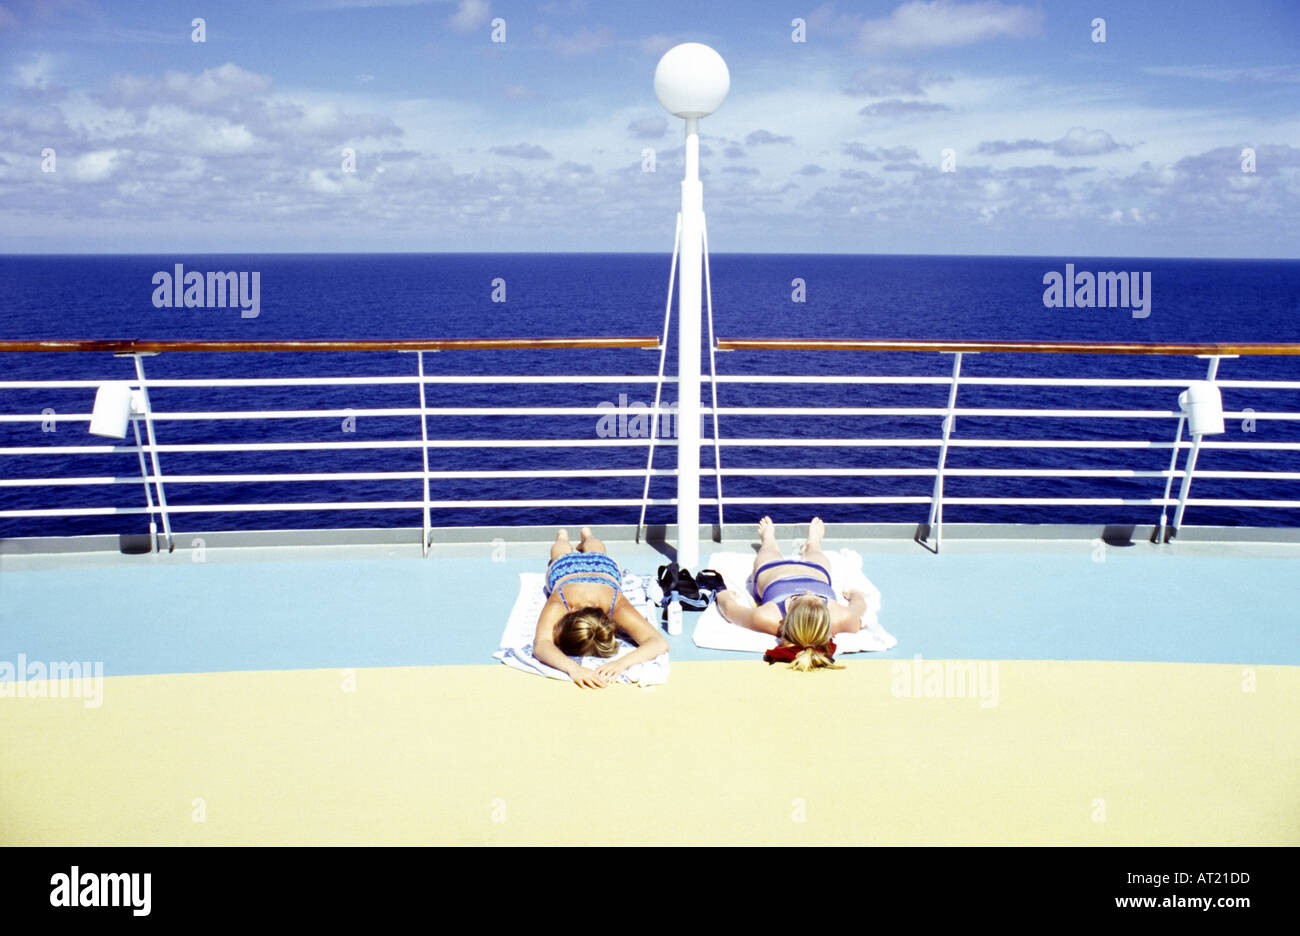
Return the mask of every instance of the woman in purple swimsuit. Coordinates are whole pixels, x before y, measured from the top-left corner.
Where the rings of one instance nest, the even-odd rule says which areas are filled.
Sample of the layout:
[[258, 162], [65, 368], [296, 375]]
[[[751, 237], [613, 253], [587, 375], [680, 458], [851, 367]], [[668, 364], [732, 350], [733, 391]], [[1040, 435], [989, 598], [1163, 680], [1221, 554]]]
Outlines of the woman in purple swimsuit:
[[724, 591], [717, 594], [718, 608], [728, 621], [779, 638], [782, 647], [794, 648], [782, 654], [772, 654], [777, 659], [788, 660], [793, 668], [805, 671], [829, 666], [833, 668], [834, 634], [859, 632], [867, 606], [866, 597], [859, 591], [847, 591], [848, 607], [839, 604], [830, 582], [829, 561], [820, 548], [825, 526], [820, 518], [813, 518], [800, 560], [785, 560], [775, 539], [773, 521], [765, 516], [758, 525], [760, 545], [754, 564], [753, 581], [756, 608], [743, 607], [734, 592]]
[[[536, 659], [568, 674], [580, 688], [604, 688], [630, 665], [654, 659], [670, 648], [665, 638], [640, 615], [621, 592], [622, 573], [617, 563], [606, 554], [604, 542], [594, 537], [589, 527], [583, 527], [577, 551], [573, 550], [567, 531], [560, 529], [552, 546], [545, 590], [548, 599], [539, 618], [532, 651]], [[582, 666], [570, 657], [592, 656], [611, 657], [617, 650], [616, 634], [621, 629], [639, 648], [594, 670]]]

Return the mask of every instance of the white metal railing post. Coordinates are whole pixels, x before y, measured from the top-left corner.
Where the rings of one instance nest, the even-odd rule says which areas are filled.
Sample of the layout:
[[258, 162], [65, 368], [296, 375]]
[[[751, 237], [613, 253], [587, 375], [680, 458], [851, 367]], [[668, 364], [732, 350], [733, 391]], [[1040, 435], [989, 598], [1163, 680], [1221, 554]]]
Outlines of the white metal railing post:
[[131, 417], [131, 423], [133, 427], [139, 461], [146, 497], [146, 502], [150, 528], [150, 539], [152, 552], [157, 552], [157, 524], [154, 513], [154, 503], [150, 485], [149, 471], [144, 457], [145, 449], [141, 437], [139, 427], [139, 419], [134, 413]]
[[[1192, 448], [1189, 454], [1180, 488], [1178, 503], [1173, 524], [1175, 533], [1181, 528], [1186, 505], [1203, 436], [1197, 432], [1193, 438]], [[1221, 355], [1208, 355], [1209, 361], [1206, 380], [1212, 382], [1216, 380]], [[1183, 421], [1180, 417], [1180, 434]]]
[[422, 466], [423, 470], [423, 500], [422, 555], [427, 556], [431, 537], [430, 490], [429, 477], [429, 452], [427, 432], [427, 412], [423, 362], [423, 351], [417, 351], [417, 367], [419, 379], [419, 399], [420, 407]]
[[[173, 551], [174, 547], [163, 483], [152, 416], [152, 411], [142, 361], [143, 353], [132, 354], [140, 387], [141, 398], [143, 403], [145, 422], [158, 505], [161, 515], [169, 552]], [[154, 540], [156, 549], [156, 525], [151, 522], [151, 534]]]
[[679, 211], [677, 216], [662, 336], [660, 344], [660, 355], [656, 385], [646, 470], [641, 508], [635, 538], [639, 543], [644, 525], [653, 465], [655, 441], [658, 437], [660, 406], [667, 351], [672, 302], [681, 238], [682, 217]]
[[1167, 508], [1181, 447], [1182, 435], [1186, 420], [1185, 415], [1180, 415], [1178, 421], [1162, 502], [1162, 508], [1156, 542], [1161, 544], [1167, 541]]
[[929, 527], [935, 536], [935, 551], [938, 552], [941, 542], [944, 475], [949, 441], [955, 418], [954, 414], [963, 352], [941, 352], [954, 354], [954, 358], [949, 395], [945, 416], [942, 425], [942, 438], [939, 451], [935, 482], [932, 494]]

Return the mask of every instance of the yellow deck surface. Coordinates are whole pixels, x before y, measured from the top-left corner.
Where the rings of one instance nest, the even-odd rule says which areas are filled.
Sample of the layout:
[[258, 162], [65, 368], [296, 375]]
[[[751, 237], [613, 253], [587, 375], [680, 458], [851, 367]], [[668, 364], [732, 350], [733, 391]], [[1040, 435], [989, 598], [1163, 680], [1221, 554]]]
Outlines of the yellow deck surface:
[[670, 683], [650, 691], [620, 685], [597, 693], [495, 665], [142, 676], [105, 679], [102, 707], [89, 709], [77, 698], [0, 698], [0, 842], [11, 844], [458, 843], [477, 844], [613, 843], [1300, 844], [1300, 667], [1191, 664], [999, 661], [997, 705], [982, 706], [979, 697], [901, 697], [898, 668], [913, 661], [855, 660], [843, 671], [801, 674], [755, 662], [674, 662]]

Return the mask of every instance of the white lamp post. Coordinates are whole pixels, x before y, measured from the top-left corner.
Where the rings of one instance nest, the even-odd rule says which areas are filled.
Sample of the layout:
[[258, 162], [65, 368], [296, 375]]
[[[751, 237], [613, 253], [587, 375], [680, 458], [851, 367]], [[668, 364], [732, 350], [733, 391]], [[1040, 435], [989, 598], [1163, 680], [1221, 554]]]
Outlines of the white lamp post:
[[655, 96], [671, 114], [685, 119], [685, 174], [681, 187], [681, 229], [679, 286], [679, 326], [677, 444], [677, 492], [678, 564], [691, 570], [699, 566], [701, 323], [701, 297], [704, 212], [702, 184], [699, 178], [699, 119], [717, 110], [729, 92], [730, 80], [726, 64], [716, 50], [698, 43], [684, 43], [669, 50], [659, 61], [654, 75]]

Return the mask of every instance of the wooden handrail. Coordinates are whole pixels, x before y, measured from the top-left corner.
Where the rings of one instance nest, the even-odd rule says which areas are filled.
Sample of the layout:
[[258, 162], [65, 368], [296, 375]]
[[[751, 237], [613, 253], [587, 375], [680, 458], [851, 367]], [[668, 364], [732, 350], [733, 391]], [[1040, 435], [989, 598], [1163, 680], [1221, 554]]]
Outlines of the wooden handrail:
[[412, 340], [141, 340], [100, 339], [0, 340], [0, 352], [39, 352], [84, 351], [123, 353], [262, 351], [359, 351], [382, 350], [413, 351], [493, 350], [602, 349], [659, 349], [658, 337], [610, 337], [606, 338], [501, 338]]
[[[53, 339], [43, 340], [0, 340], [0, 352], [45, 352], [78, 351], [129, 353], [258, 351], [262, 352], [399, 350], [404, 351], [603, 349], [660, 349], [658, 337], [600, 337], [592, 338], [539, 338], [421, 339], [266, 340], [260, 341], [232, 340]], [[947, 341], [941, 340], [756, 338], [752, 339], [717, 339], [717, 350], [932, 351], [963, 352], [1016, 352], [1095, 354], [1204, 355], [1300, 355], [1300, 342], [1162, 343], [1009, 340], [990, 341]]]
[[1158, 343], [1018, 340], [984, 341], [954, 341], [887, 339], [717, 339], [717, 351], [754, 350], [898, 351], [997, 352], [1020, 352], [1096, 354], [1202, 355], [1300, 355], [1300, 342], [1284, 343], [1233, 342], [1229, 343]]

